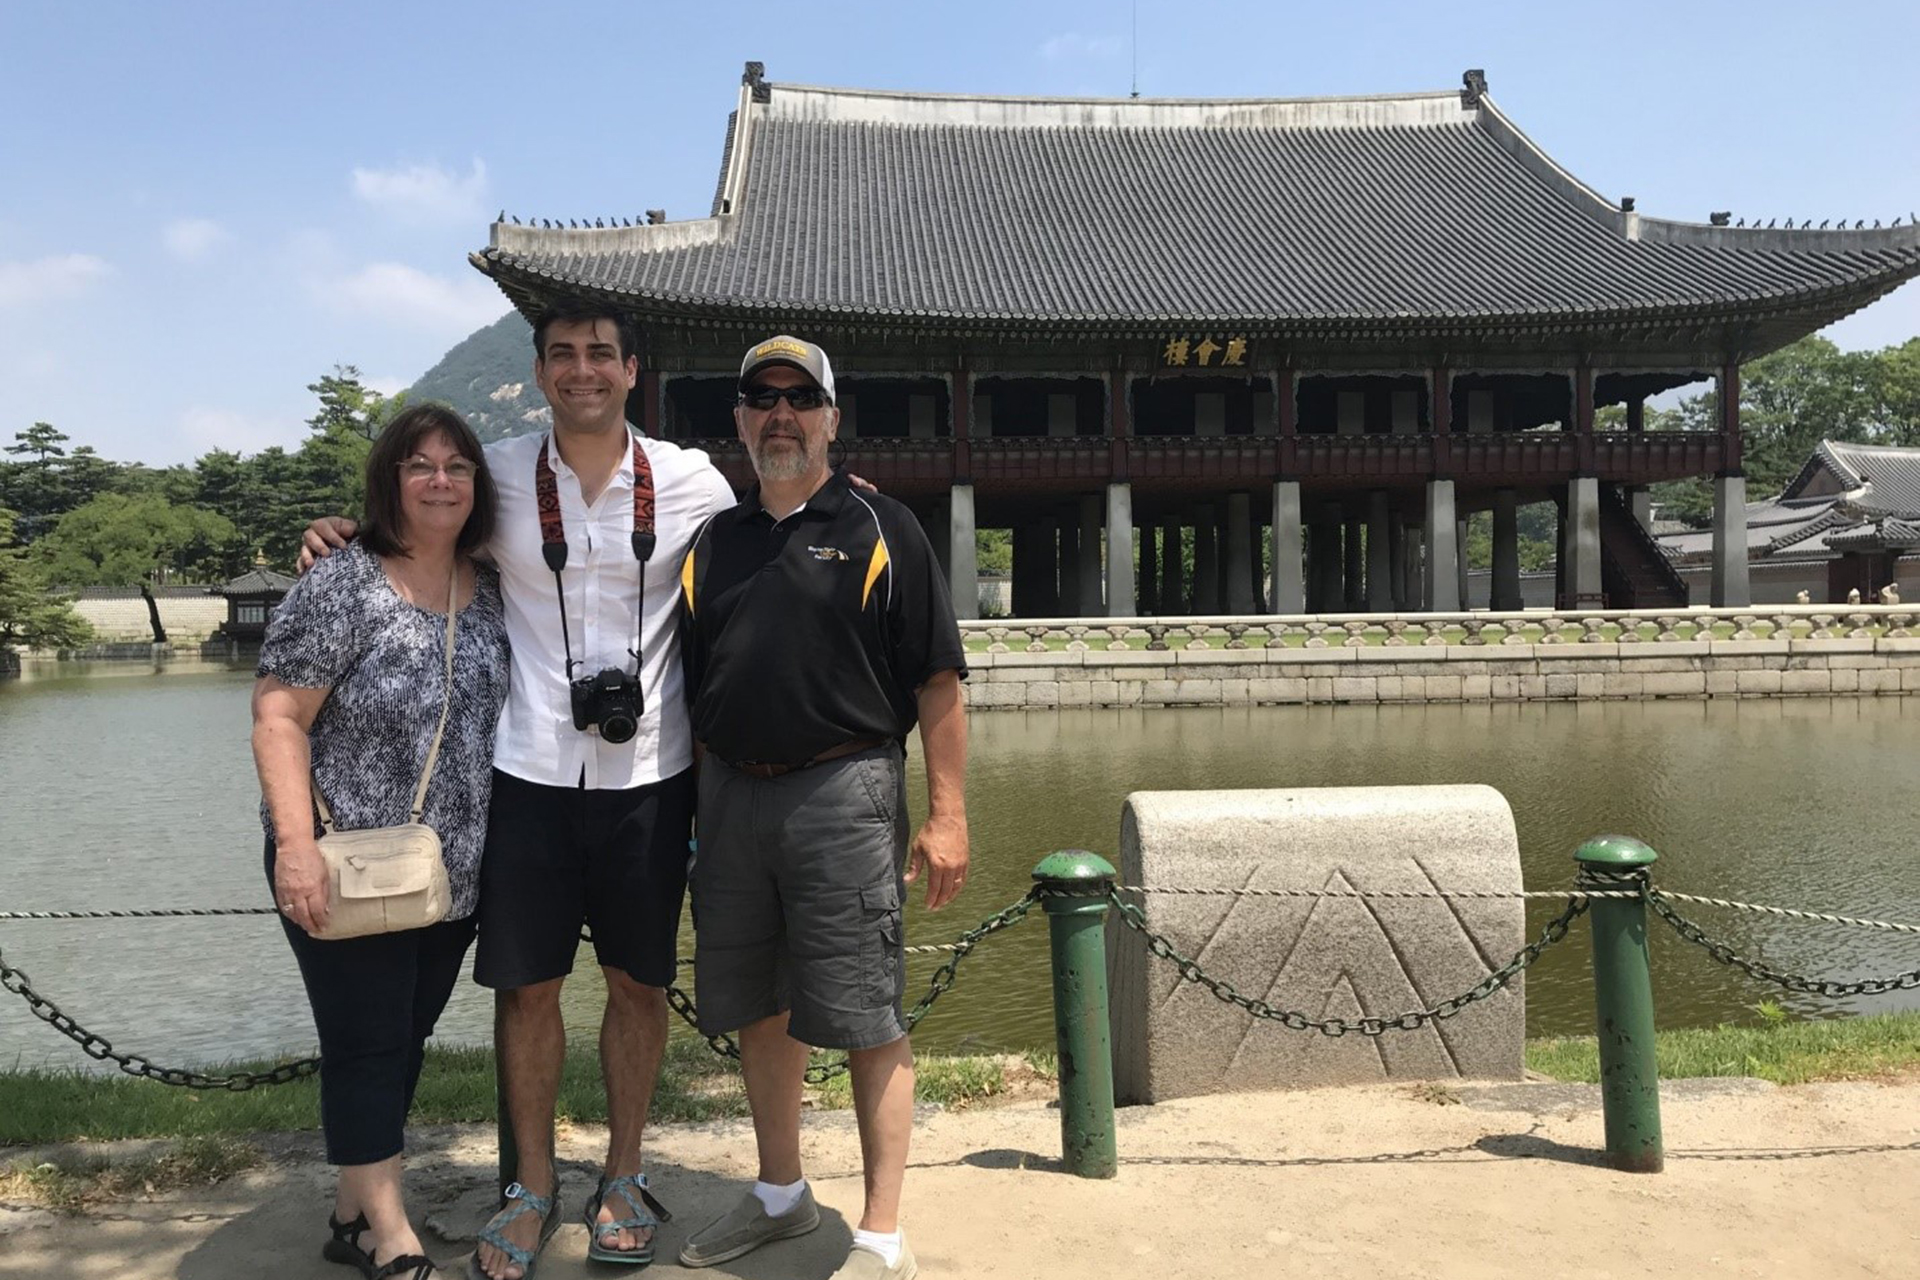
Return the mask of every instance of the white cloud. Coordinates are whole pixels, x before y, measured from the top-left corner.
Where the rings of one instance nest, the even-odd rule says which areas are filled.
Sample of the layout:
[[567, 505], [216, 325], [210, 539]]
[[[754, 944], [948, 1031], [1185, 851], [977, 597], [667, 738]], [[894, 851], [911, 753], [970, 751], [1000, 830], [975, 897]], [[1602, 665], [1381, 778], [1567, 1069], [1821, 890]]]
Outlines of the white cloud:
[[352, 176], [354, 194], [362, 201], [407, 221], [431, 223], [448, 222], [472, 223], [483, 218], [487, 184], [485, 162], [475, 158], [466, 176], [432, 165], [414, 165], [383, 169], [354, 168]]
[[163, 229], [162, 238], [167, 251], [178, 260], [185, 262], [196, 262], [202, 260], [215, 248], [229, 239], [229, 233], [219, 223], [201, 217], [175, 220]]
[[390, 398], [411, 386], [411, 380], [387, 375], [375, 376], [363, 375], [360, 380], [363, 386], [385, 398]]
[[494, 286], [478, 277], [447, 280], [402, 263], [374, 263], [340, 279], [315, 283], [316, 292], [336, 306], [393, 325], [456, 338], [463, 337], [501, 317], [508, 308], [508, 302]]
[[42, 258], [30, 261], [0, 262], [0, 307], [35, 304], [77, 296], [111, 273], [112, 268], [105, 260], [93, 255], [76, 253]]
[[1118, 36], [1088, 37], [1075, 32], [1067, 32], [1047, 38], [1039, 47], [1040, 56], [1048, 62], [1080, 61], [1115, 58], [1124, 51], [1124, 41]]
[[217, 448], [251, 455], [276, 444], [290, 450], [297, 448], [306, 435], [305, 425], [297, 421], [286, 421], [246, 415], [236, 411], [206, 406], [191, 406], [181, 412], [178, 419], [178, 437], [191, 446], [189, 453], [195, 457]]

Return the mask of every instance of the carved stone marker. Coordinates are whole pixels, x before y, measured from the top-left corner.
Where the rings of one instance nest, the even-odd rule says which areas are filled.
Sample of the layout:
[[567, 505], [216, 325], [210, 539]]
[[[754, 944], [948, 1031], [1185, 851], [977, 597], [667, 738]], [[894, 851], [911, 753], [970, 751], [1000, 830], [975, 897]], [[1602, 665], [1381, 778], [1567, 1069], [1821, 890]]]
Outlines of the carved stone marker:
[[[1355, 891], [1516, 891], [1523, 885], [1512, 814], [1500, 792], [1478, 785], [1133, 793], [1124, 804], [1120, 856], [1121, 883], [1145, 887]], [[1432, 1006], [1472, 988], [1523, 946], [1524, 903], [1516, 898], [1472, 899], [1180, 895], [1149, 892], [1127, 895], [1176, 949], [1248, 998], [1319, 1019], [1389, 1018]], [[1523, 1073], [1524, 999], [1520, 976], [1491, 997], [1416, 1029], [1331, 1037], [1256, 1018], [1181, 977], [1173, 962], [1149, 956], [1142, 937], [1113, 915], [1109, 918], [1108, 943], [1116, 1097], [1124, 1104], [1233, 1091], [1444, 1078], [1519, 1079]]]

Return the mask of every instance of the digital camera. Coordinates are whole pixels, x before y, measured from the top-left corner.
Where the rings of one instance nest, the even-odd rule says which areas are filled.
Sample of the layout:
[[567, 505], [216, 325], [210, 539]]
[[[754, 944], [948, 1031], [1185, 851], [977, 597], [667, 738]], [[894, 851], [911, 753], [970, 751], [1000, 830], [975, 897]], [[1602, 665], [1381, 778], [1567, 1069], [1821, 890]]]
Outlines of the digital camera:
[[581, 731], [597, 726], [603, 740], [615, 744], [627, 742], [635, 736], [644, 705], [643, 690], [638, 678], [617, 668], [607, 668], [593, 675], [570, 681], [571, 704], [574, 726]]

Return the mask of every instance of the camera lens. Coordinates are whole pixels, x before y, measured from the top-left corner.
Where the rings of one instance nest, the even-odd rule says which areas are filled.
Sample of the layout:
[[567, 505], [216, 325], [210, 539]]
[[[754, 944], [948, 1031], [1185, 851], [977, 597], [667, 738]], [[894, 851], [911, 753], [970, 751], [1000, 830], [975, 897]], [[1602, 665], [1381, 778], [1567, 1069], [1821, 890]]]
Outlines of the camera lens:
[[600, 733], [603, 740], [614, 744], [624, 743], [632, 739], [637, 731], [637, 719], [624, 709], [618, 710], [606, 709], [600, 722]]

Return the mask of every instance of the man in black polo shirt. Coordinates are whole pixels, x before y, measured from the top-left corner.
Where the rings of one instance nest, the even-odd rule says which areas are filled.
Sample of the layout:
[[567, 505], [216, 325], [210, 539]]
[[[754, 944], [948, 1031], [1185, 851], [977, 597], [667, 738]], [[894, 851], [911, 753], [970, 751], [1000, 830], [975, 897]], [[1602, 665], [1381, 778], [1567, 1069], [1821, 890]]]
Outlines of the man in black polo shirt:
[[[930, 546], [910, 511], [884, 496], [855, 492], [827, 463], [838, 420], [831, 363], [815, 344], [782, 336], [754, 346], [743, 362], [735, 423], [760, 481], [741, 503], [712, 517], [683, 564], [683, 643], [695, 741], [703, 752], [699, 788], [699, 854], [692, 876], [697, 938], [696, 989], [702, 1033], [737, 1032], [758, 1147], [759, 1181], [734, 1210], [692, 1235], [680, 1256], [684, 1266], [710, 1266], [818, 1226], [818, 1210], [802, 1175], [799, 1142], [802, 1082], [809, 1045], [847, 1050], [865, 1170], [865, 1206], [849, 1257], [835, 1280], [909, 1280], [918, 1268], [899, 1231], [899, 1203], [910, 1136], [914, 1072], [903, 1012], [903, 885], [925, 878], [928, 908], [939, 909], [959, 892], [966, 875], [964, 656], [950, 600]], [[930, 817], [909, 844], [904, 785], [904, 739], [917, 722], [926, 765]]]

